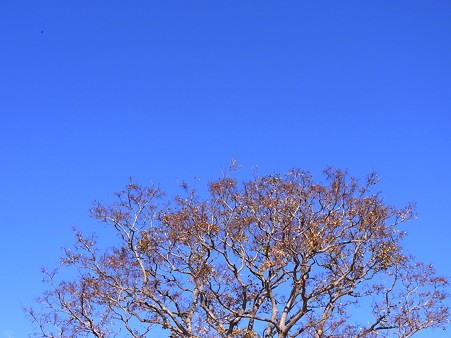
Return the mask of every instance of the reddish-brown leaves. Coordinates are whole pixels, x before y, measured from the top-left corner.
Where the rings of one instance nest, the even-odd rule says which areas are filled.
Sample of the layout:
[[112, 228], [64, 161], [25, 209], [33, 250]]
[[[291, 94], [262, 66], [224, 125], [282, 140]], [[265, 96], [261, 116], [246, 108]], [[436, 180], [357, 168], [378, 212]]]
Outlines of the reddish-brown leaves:
[[[412, 205], [400, 210], [386, 204], [378, 193], [372, 193], [371, 188], [379, 179], [372, 173], [362, 185], [343, 171], [329, 168], [324, 173], [326, 182], [315, 182], [306, 171], [294, 170], [286, 174], [257, 177], [241, 185], [233, 178], [228, 176], [209, 184], [209, 196], [201, 196], [183, 184], [184, 195], [175, 198], [175, 203], [162, 201], [164, 194], [156, 187], [146, 188], [130, 182], [123, 191], [117, 194], [117, 202], [107, 206], [97, 203], [91, 213], [94, 217], [112, 227], [121, 240], [103, 255], [97, 251], [94, 239], [77, 234], [75, 251], [66, 251], [63, 264], [77, 268], [78, 276], [75, 280], [57, 282], [55, 274], [47, 274], [53, 289], [40, 300], [50, 312], [29, 311], [44, 337], [87, 335], [105, 337], [124, 332], [133, 337], [143, 337], [155, 326], [171, 331], [171, 337], [259, 337], [263, 329], [265, 337], [393, 337], [407, 337], [424, 328], [444, 326], [448, 318], [448, 309], [445, 305], [447, 279], [436, 275], [431, 265], [416, 263], [403, 251], [400, 241], [405, 233], [398, 228], [401, 223], [414, 217]], [[356, 314], [355, 306], [361, 298], [373, 303], [366, 314]]]

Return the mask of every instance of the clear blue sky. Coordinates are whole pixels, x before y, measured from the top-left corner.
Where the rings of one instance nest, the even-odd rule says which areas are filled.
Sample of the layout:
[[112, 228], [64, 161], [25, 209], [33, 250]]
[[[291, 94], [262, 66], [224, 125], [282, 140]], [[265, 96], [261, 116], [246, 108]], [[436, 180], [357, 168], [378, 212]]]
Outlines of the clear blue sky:
[[[0, 224], [2, 232], [0, 251], [0, 338], [25, 338], [31, 328], [21, 309], [42, 292], [40, 266], [57, 264], [62, 247], [72, 244], [71, 226], [75, 225], [86, 231], [101, 230], [89, 218], [88, 210], [93, 199], [107, 200], [133, 176], [139, 183], [158, 182], [170, 192], [175, 192], [178, 182], [198, 177], [203, 184], [220, 176], [222, 168], [234, 157], [248, 170], [258, 164], [261, 173], [283, 172], [292, 167], [301, 167], [317, 173], [328, 164], [343, 168], [360, 177], [375, 169], [382, 177], [381, 189], [388, 201], [400, 206], [410, 201], [417, 201], [419, 219], [409, 224], [406, 248], [422, 260], [434, 263], [443, 274], [450, 276], [451, 142], [451, 1], [416, 1], [180, 1], [39, 1], [0, 1]], [[449, 333], [434, 332], [433, 337], [449, 337]]]

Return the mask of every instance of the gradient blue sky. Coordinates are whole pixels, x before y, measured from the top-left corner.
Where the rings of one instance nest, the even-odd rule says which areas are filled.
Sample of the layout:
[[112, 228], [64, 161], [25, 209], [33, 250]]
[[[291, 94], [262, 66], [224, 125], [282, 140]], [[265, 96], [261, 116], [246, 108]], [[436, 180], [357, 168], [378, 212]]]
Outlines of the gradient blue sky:
[[[75, 225], [85, 231], [103, 231], [88, 216], [93, 199], [108, 200], [133, 176], [139, 183], [158, 182], [170, 192], [174, 192], [179, 182], [197, 177], [202, 185], [221, 175], [221, 170], [233, 157], [243, 164], [245, 172], [258, 164], [261, 173], [283, 172], [293, 167], [302, 167], [318, 174], [327, 164], [343, 168], [360, 178], [375, 169], [382, 177], [381, 188], [387, 201], [400, 206], [411, 201], [417, 202], [419, 219], [408, 224], [407, 249], [424, 261], [433, 262], [444, 275], [451, 276], [450, 252], [451, 164], [451, 1], [416, 1], [179, 1], [50, 1], [0, 1], [0, 224], [2, 232], [0, 251], [0, 338], [26, 337], [31, 328], [20, 307], [30, 305], [42, 289], [40, 266], [56, 266], [62, 247], [72, 244], [71, 226]], [[433, 337], [449, 337], [449, 333], [437, 332]]]

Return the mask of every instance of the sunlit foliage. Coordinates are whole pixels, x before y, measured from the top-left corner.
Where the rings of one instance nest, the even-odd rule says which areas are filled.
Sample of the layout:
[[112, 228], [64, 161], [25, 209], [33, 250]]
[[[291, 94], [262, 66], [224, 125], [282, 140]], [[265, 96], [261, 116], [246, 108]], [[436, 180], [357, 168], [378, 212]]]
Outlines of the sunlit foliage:
[[431, 327], [445, 327], [448, 320], [448, 309], [444, 304], [447, 280], [436, 275], [432, 266], [416, 262], [403, 251], [400, 242], [405, 233], [398, 226], [414, 216], [411, 206], [399, 209], [386, 204], [378, 193], [373, 192], [378, 177], [371, 175], [361, 183], [341, 170], [327, 169], [324, 173], [324, 183], [314, 181], [308, 172], [294, 170], [284, 175], [258, 176], [241, 184], [231, 174], [209, 184], [209, 195], [203, 196], [184, 185], [184, 194], [172, 200], [166, 198], [157, 186], [145, 187], [130, 182], [117, 196], [117, 201], [110, 205], [96, 204], [91, 214], [117, 233], [119, 239], [107, 252], [97, 250], [95, 239], [77, 233], [75, 250], [66, 250], [63, 265], [76, 269], [79, 278], [62, 281], [55, 272], [45, 271], [51, 289], [38, 300], [42, 308], [27, 310], [37, 325], [37, 337], [119, 336], [146, 337], [154, 330], [175, 337], [409, 337], [421, 330]]

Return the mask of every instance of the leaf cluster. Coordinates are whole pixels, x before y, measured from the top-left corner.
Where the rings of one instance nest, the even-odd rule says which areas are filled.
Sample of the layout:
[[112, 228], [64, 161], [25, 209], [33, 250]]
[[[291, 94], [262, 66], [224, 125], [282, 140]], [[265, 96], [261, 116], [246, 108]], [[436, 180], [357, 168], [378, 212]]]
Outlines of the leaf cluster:
[[432, 266], [416, 262], [403, 251], [401, 244], [404, 234], [399, 225], [415, 216], [412, 206], [398, 209], [386, 204], [378, 193], [373, 192], [378, 177], [372, 174], [361, 184], [345, 172], [329, 168], [324, 173], [325, 183], [316, 183], [308, 172], [293, 169], [285, 175], [257, 176], [241, 185], [230, 175], [209, 184], [209, 195], [204, 197], [185, 186], [185, 194], [168, 203], [158, 186], [144, 187], [130, 182], [124, 191], [117, 194], [117, 202], [110, 205], [97, 203], [92, 213], [95, 218], [111, 227], [118, 234], [119, 242], [105, 252], [98, 252], [94, 239], [77, 234], [75, 251], [66, 250], [63, 264], [77, 270], [77, 276], [73, 281], [59, 280], [54, 272], [45, 271], [51, 290], [39, 299], [41, 311], [28, 310], [42, 337], [65, 337], [82, 336], [109, 337], [120, 336], [125, 332], [132, 337], [145, 337], [155, 328], [166, 329], [171, 337], [409, 337], [421, 330], [431, 327], [445, 327], [448, 319], [448, 309], [445, 304], [447, 279], [436, 275]]

